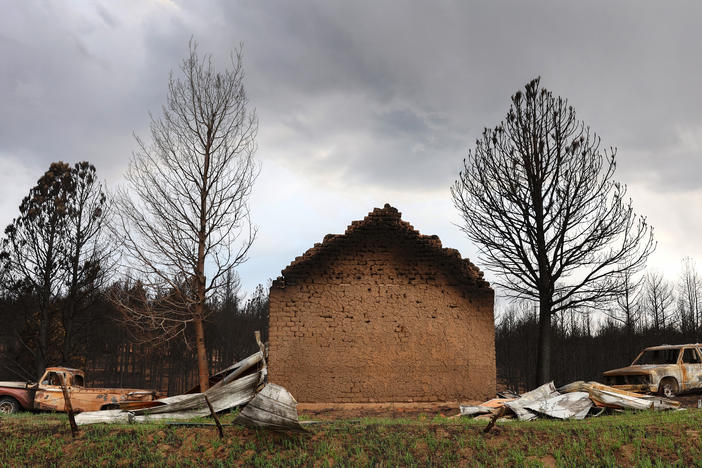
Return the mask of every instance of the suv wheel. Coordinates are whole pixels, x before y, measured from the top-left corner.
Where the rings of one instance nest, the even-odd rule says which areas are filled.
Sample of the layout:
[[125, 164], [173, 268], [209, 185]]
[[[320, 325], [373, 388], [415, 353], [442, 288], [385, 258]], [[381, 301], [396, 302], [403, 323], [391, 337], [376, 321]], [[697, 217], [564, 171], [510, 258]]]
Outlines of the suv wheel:
[[19, 412], [20, 408], [18, 402], [14, 398], [8, 397], [0, 397], [0, 414], [13, 414]]
[[667, 398], [672, 398], [676, 396], [679, 390], [679, 387], [677, 382], [674, 378], [670, 377], [665, 377], [667, 378], [662, 379], [659, 385], [658, 393], [663, 396]]

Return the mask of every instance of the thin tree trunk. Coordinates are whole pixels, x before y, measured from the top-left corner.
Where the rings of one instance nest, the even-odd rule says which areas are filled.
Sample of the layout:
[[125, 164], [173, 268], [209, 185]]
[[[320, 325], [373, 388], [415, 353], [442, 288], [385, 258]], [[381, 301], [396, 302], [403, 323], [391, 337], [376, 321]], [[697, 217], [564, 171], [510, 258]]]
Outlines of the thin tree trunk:
[[209, 377], [207, 357], [205, 342], [204, 329], [203, 322], [200, 315], [194, 322], [196, 335], [196, 343], [198, 364], [200, 391], [203, 392], [209, 388]]
[[536, 387], [550, 381], [551, 345], [551, 317], [550, 302], [542, 298], [540, 302], [539, 321], [539, 332], [537, 354], [537, 376]]
[[206, 298], [205, 253], [207, 225], [207, 189], [209, 176], [210, 160], [210, 156], [209, 152], [210, 148], [208, 140], [204, 161], [202, 184], [200, 196], [200, 220], [196, 271], [197, 297], [198, 302], [195, 306], [195, 318], [196, 344], [197, 348], [200, 391], [203, 392], [209, 388], [209, 375], [207, 355], [205, 343], [203, 319], [205, 315], [204, 307]]

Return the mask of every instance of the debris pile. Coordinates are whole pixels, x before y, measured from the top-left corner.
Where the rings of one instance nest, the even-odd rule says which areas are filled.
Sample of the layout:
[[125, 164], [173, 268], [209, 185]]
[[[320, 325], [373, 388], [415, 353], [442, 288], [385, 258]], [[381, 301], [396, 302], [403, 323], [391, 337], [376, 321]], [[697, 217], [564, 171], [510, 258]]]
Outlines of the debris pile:
[[265, 382], [267, 370], [263, 346], [260, 351], [237, 363], [210, 378], [211, 387], [203, 393], [195, 392], [198, 387], [185, 394], [168, 397], [153, 401], [120, 404], [120, 409], [78, 413], [75, 419], [78, 425], [102, 423], [140, 423], [158, 420], [189, 419], [206, 416], [246, 404], [234, 422], [245, 426], [278, 430], [305, 431], [298, 422], [297, 402], [287, 390], [277, 385]]
[[556, 389], [552, 381], [522, 395], [510, 394], [498, 394], [498, 398], [490, 400], [476, 406], [460, 406], [460, 416], [468, 416], [491, 419], [502, 418], [516, 418], [523, 421], [544, 417], [559, 419], [583, 419], [588, 416], [597, 416], [607, 409], [620, 410], [666, 410], [679, 408], [680, 403], [666, 398], [629, 392], [595, 382], [577, 381]]

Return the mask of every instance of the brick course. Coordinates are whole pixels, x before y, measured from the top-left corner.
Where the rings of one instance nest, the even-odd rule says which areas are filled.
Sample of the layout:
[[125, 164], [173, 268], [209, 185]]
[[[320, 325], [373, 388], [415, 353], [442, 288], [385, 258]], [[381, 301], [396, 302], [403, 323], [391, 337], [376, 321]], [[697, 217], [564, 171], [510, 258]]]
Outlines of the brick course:
[[270, 336], [269, 379], [284, 386], [302, 403], [332, 402], [345, 403], [418, 402], [477, 400], [495, 396], [494, 316], [493, 312], [494, 293], [478, 268], [453, 249], [443, 249], [437, 236], [422, 236], [401, 218], [396, 208], [387, 205], [382, 209], [377, 208], [362, 221], [354, 221], [343, 235], [329, 235], [288, 266], [270, 289]]

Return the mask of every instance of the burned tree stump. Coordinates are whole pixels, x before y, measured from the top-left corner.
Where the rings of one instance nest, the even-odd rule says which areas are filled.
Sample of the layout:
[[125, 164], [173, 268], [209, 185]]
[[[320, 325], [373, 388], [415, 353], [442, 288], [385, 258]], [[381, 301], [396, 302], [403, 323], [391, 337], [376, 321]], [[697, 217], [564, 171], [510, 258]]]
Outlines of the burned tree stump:
[[494, 414], [486, 427], [483, 432], [486, 433], [490, 432], [490, 431], [493, 427], [498, 419], [503, 416], [506, 412], [506, 406], [503, 406]]

